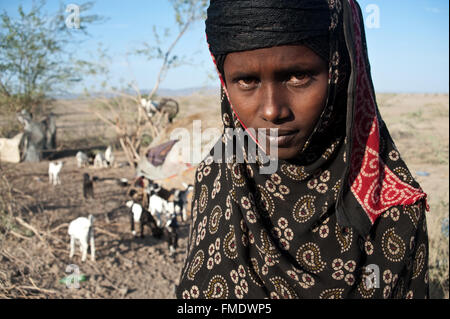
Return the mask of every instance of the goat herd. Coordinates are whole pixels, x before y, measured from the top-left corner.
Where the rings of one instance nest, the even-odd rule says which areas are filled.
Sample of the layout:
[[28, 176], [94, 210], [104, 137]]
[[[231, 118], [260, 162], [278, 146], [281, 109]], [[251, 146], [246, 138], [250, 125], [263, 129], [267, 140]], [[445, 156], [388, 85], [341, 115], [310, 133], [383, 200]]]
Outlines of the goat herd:
[[[177, 247], [178, 237], [178, 216], [185, 222], [187, 218], [188, 195], [193, 190], [193, 186], [183, 183], [184, 189], [173, 189], [169, 190], [149, 179], [139, 175], [131, 184], [125, 179], [118, 180], [119, 186], [128, 187], [127, 195], [130, 200], [126, 201], [125, 205], [129, 210], [131, 233], [136, 237], [135, 223], [139, 223], [140, 231], [140, 237], [144, 238], [144, 227], [147, 226], [150, 230], [152, 236], [158, 239], [164, 239], [168, 245], [169, 255], [173, 256]], [[69, 223], [68, 232], [70, 239], [70, 251], [69, 258], [73, 257], [76, 243], [80, 246], [83, 263], [87, 257], [87, 251], [90, 245], [91, 260], [95, 262], [94, 221], [94, 217], [91, 213], [88, 217], [79, 217]], [[94, 156], [89, 156], [81, 151], [76, 154], [77, 166], [81, 168], [93, 163], [94, 168], [113, 167], [114, 163], [114, 157], [111, 147], [108, 147], [105, 153], [98, 153]], [[61, 183], [59, 175], [65, 161], [49, 162], [49, 183], [56, 185]], [[85, 199], [89, 197], [94, 198], [93, 183], [97, 177], [91, 178], [87, 172], [83, 174], [83, 195]]]

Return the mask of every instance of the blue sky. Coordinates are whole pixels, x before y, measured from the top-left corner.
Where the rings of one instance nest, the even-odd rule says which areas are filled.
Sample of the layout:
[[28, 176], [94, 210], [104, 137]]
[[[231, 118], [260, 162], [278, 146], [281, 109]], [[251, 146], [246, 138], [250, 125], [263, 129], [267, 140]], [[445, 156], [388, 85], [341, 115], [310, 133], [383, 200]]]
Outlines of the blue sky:
[[[366, 33], [375, 89], [379, 92], [425, 92], [429, 93], [442, 92], [449, 93], [449, 1], [443, 0], [359, 0], [366, 20], [374, 11], [366, 12], [366, 8], [370, 9], [370, 5], [376, 5], [380, 11], [379, 28], [371, 28], [366, 22]], [[168, 0], [97, 0], [91, 12], [110, 18], [105, 24], [90, 27], [91, 38], [78, 48], [80, 57], [87, 57], [89, 52], [94, 52], [100, 41], [113, 58], [110, 71], [112, 76], [110, 82], [115, 85], [135, 79], [142, 90], [153, 87], [160, 64], [158, 60], [148, 61], [140, 57], [133, 56], [126, 59], [126, 52], [141, 47], [142, 42], [154, 43], [152, 28], [156, 26], [160, 30], [172, 28], [170, 40], [176, 36], [176, 26], [172, 9]], [[191, 64], [171, 70], [160, 87], [178, 89], [201, 86], [219, 86], [219, 81], [207, 76], [214, 74], [213, 65], [206, 45], [203, 22], [195, 23], [177, 45], [175, 53], [187, 56]], [[19, 3], [26, 9], [31, 6], [32, 0], [0, 0], [0, 9], [15, 16]], [[59, 1], [49, 0], [46, 7], [49, 13], [54, 12], [59, 6]], [[84, 85], [89, 86], [95, 81], [87, 79]], [[74, 1], [61, 1], [66, 4], [78, 2]]]

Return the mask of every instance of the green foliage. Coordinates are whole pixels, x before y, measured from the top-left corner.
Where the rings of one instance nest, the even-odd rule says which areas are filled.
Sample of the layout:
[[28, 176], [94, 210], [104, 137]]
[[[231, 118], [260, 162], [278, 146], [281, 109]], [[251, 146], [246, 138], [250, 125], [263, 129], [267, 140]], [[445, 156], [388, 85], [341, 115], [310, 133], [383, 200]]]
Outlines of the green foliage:
[[71, 84], [82, 80], [83, 75], [95, 72], [94, 64], [74, 57], [75, 48], [82, 42], [81, 38], [88, 36], [87, 28], [90, 24], [102, 22], [104, 19], [96, 15], [84, 15], [94, 4], [90, 2], [80, 5], [80, 29], [70, 29], [65, 25], [66, 13], [62, 2], [58, 11], [49, 17], [44, 11], [45, 1], [33, 2], [32, 7], [29, 12], [25, 12], [22, 6], [18, 6], [18, 18], [12, 18], [5, 10], [0, 15], [0, 112], [10, 112], [23, 108], [36, 110], [44, 100], [54, 93], [61, 92]]
[[146, 148], [150, 146], [153, 140], [153, 137], [149, 134], [146, 133], [141, 136], [141, 147]]

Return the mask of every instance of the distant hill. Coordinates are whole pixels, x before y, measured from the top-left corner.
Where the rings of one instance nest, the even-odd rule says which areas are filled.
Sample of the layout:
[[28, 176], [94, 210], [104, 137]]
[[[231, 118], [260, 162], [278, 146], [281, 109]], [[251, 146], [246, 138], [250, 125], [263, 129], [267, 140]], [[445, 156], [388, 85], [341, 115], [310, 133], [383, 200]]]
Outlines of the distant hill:
[[[205, 86], [201, 87], [196, 87], [180, 89], [168, 89], [162, 88], [157, 91], [158, 96], [172, 97], [187, 96], [196, 93], [203, 95], [211, 96], [220, 94], [220, 87]], [[63, 93], [56, 94], [52, 97], [56, 99], [65, 99], [69, 100], [78, 98], [84, 95], [80, 93], [76, 93], [67, 92]], [[112, 96], [111, 92], [107, 94], [103, 94], [100, 92], [91, 93], [92, 97], [105, 95], [106, 96]], [[140, 94], [148, 94], [151, 90], [142, 90]], [[133, 91], [128, 93], [134, 93]]]
[[194, 93], [198, 93], [202, 95], [219, 95], [220, 93], [220, 88], [218, 87], [213, 87], [209, 86], [207, 87], [197, 87], [181, 89], [176, 90], [168, 89], [161, 89], [158, 91], [158, 95], [161, 96], [185, 96], [190, 95]]

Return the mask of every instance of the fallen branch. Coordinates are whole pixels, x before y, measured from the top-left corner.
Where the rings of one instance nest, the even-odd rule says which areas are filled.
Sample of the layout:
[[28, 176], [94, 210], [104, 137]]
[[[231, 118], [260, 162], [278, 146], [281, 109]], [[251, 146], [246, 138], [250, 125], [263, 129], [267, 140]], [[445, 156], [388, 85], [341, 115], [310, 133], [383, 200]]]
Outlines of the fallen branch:
[[11, 188], [11, 192], [14, 192], [18, 194], [22, 195], [22, 196], [32, 200], [36, 199], [35, 198], [15, 188]]
[[117, 235], [103, 229], [98, 227], [95, 227], [95, 231], [101, 233], [108, 235], [111, 237], [112, 237], [116, 239], [120, 239], [120, 236]]
[[57, 294], [58, 293], [57, 291], [49, 290], [37, 287], [29, 286], [18, 286], [17, 288], [28, 290], [36, 290], [45, 293], [53, 294]]
[[10, 230], [9, 232], [10, 234], [15, 236], [16, 237], [27, 240], [29, 240], [32, 238], [24, 236], [15, 232], [16, 231]]
[[132, 157], [132, 154], [130, 154], [128, 149], [127, 148], [123, 139], [124, 138], [119, 138], [119, 141], [127, 159], [131, 167], [135, 167], [136, 164]]
[[56, 259], [52, 251], [52, 249], [46, 240], [40, 235], [38, 230], [24, 221], [20, 218], [19, 217], [15, 217], [15, 218], [19, 223], [20, 224], [26, 228], [32, 231], [39, 239], [42, 242], [48, 247], [49, 252], [52, 257]]
[[70, 226], [69, 225], [68, 223], [64, 223], [60, 225], [49, 231], [49, 233], [52, 233], [60, 229], [61, 228]]
[[5, 249], [3, 249], [0, 253], [9, 260], [16, 263], [23, 264], [24, 266], [28, 266], [28, 264], [20, 259], [16, 257], [10, 253]]
[[[35, 284], [31, 277], [29, 277], [29, 279], [35, 290], [42, 291], [40, 292], [47, 293], [51, 293], [56, 294], [59, 292], [52, 290], [51, 290], [40, 288]], [[26, 285], [25, 287], [27, 287]]]
[[24, 227], [30, 230], [43, 242], [47, 244], [46, 242], [39, 233], [39, 231], [35, 228], [24, 221], [19, 217], [15, 217], [15, 218], [19, 224], [20, 224]]

